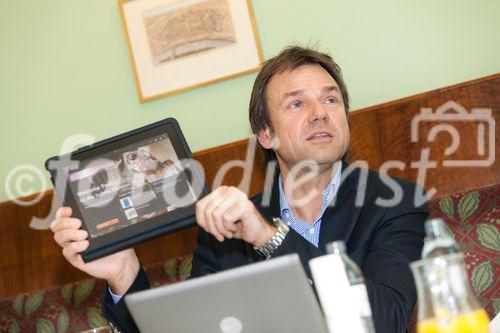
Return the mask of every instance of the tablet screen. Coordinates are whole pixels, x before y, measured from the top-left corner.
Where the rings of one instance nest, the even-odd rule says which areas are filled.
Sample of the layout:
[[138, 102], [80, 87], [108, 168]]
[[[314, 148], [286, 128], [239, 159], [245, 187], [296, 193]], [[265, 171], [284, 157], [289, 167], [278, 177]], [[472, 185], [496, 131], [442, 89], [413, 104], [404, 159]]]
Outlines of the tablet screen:
[[167, 202], [164, 194], [174, 192], [181, 196], [188, 196], [188, 203], [196, 202], [196, 197], [186, 176], [179, 168], [179, 159], [167, 134], [162, 134], [157, 136], [125, 146], [103, 155], [91, 161], [81, 161], [79, 169], [68, 170], [69, 186], [75, 195], [77, 203], [87, 226], [90, 236], [95, 238], [105, 234], [146, 220], [158, 215], [175, 210], [177, 208], [174, 204]]

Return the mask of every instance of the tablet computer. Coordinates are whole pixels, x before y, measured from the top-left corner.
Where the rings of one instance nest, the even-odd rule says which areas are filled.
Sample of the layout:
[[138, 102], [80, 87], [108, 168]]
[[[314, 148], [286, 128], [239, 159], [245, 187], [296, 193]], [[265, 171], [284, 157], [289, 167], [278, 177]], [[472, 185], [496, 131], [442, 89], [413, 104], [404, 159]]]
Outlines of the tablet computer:
[[49, 158], [45, 163], [56, 192], [63, 205], [73, 208], [73, 216], [82, 220], [82, 228], [89, 232], [89, 248], [81, 254], [84, 261], [88, 262], [120, 250], [131, 247], [140, 242], [195, 225], [195, 202], [206, 194], [203, 169], [199, 163], [192, 159], [190, 150], [176, 120], [169, 118], [82, 148], [68, 154]]

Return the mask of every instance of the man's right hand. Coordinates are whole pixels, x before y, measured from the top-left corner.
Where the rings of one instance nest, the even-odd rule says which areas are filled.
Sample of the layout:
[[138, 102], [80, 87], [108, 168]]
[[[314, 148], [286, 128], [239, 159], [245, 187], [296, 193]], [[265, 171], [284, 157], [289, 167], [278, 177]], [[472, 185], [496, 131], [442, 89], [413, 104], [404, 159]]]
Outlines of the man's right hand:
[[114, 294], [120, 295], [124, 295], [130, 287], [137, 276], [140, 266], [138, 259], [133, 248], [121, 251], [85, 264], [80, 253], [86, 250], [89, 246], [88, 233], [80, 228], [82, 224], [81, 220], [71, 217], [73, 210], [69, 207], [62, 207], [57, 211], [55, 220], [51, 224], [50, 228], [54, 234], [54, 240], [63, 248], [62, 253], [69, 263], [78, 269], [94, 277], [106, 280]]

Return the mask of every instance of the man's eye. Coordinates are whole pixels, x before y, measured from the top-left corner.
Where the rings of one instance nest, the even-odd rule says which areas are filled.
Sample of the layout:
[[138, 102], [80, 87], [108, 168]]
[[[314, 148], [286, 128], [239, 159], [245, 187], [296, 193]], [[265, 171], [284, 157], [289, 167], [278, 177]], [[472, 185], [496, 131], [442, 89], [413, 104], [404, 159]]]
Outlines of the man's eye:
[[304, 105], [300, 102], [296, 101], [296, 102], [291, 103], [289, 107], [291, 109], [297, 109], [303, 106]]
[[324, 101], [328, 104], [333, 104], [338, 103], [338, 102], [337, 98], [332, 97], [327, 99]]

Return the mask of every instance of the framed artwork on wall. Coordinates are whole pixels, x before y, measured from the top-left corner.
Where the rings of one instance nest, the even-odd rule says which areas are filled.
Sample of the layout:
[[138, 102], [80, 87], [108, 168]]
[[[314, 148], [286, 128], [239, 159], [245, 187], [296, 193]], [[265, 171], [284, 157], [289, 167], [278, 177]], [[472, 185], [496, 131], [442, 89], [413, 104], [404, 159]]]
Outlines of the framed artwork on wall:
[[251, 0], [118, 0], [140, 102], [145, 102], [257, 71], [264, 59], [257, 31]]

